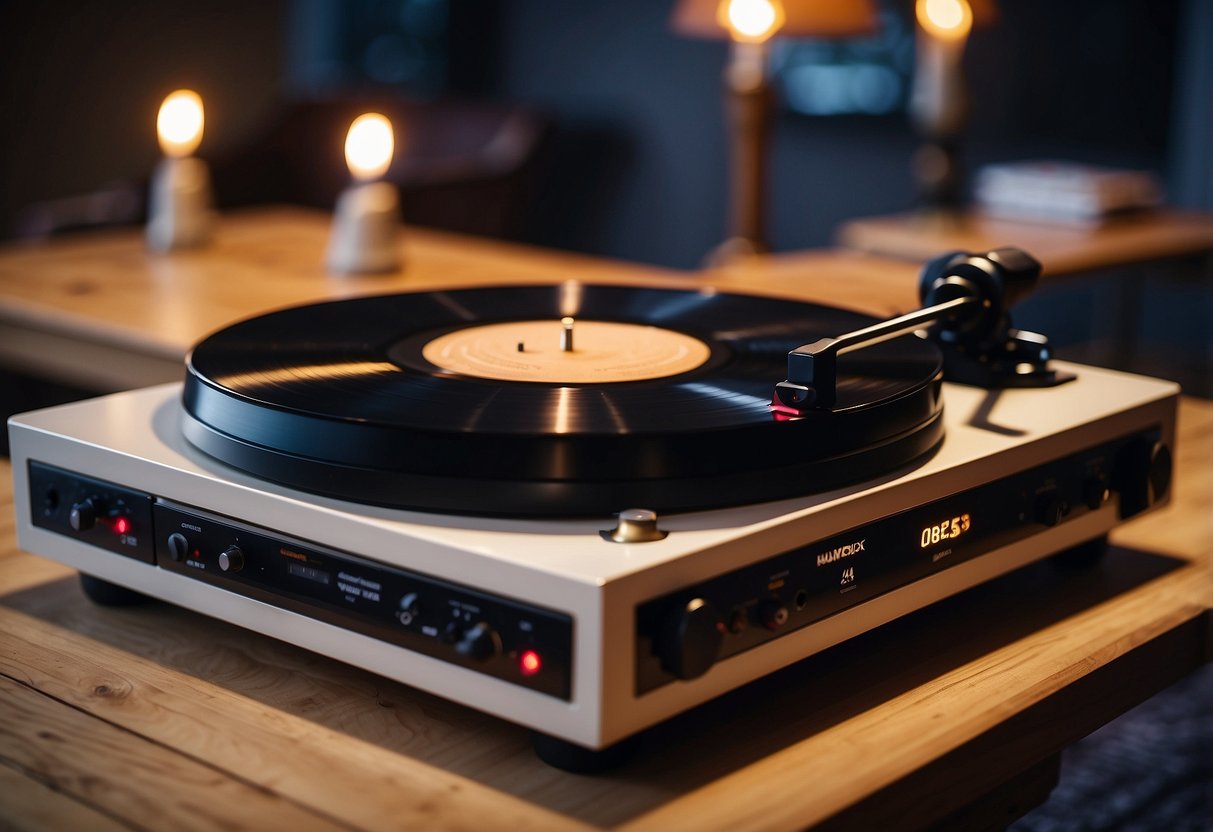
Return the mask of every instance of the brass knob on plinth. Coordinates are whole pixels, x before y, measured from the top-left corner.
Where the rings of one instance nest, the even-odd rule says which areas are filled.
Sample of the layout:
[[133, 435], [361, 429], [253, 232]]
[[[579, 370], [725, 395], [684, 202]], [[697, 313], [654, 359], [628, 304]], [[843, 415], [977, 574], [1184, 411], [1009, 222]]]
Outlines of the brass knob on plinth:
[[601, 536], [605, 539], [617, 543], [636, 543], [649, 542], [664, 539], [669, 533], [658, 528], [656, 512], [646, 509], [627, 509], [619, 513], [617, 523], [614, 529], [600, 531]]

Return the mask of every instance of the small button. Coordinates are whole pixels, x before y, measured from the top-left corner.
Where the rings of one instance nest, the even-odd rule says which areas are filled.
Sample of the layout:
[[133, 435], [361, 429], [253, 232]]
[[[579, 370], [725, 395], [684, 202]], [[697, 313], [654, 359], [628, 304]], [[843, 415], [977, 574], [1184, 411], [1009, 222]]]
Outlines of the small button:
[[1084, 504], [1092, 511], [1100, 509], [1109, 499], [1111, 495], [1109, 483], [1107, 477], [1102, 474], [1094, 474], [1084, 484], [1083, 492]]
[[737, 634], [744, 632], [748, 628], [749, 622], [749, 617], [745, 609], [740, 607], [733, 610], [730, 614], [728, 619], [727, 626], [730, 632]]
[[1037, 498], [1035, 509], [1035, 517], [1037, 521], [1047, 526], [1057, 526], [1069, 512], [1069, 506], [1053, 493], [1044, 493]]

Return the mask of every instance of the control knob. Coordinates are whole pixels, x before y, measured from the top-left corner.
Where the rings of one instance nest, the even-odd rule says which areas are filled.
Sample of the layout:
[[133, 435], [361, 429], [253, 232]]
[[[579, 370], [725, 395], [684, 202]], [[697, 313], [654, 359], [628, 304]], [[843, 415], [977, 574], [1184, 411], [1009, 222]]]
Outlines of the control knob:
[[398, 606], [397, 617], [403, 625], [407, 626], [412, 624], [419, 614], [421, 609], [417, 592], [409, 592], [400, 598]]
[[1050, 527], [1058, 525], [1069, 512], [1069, 505], [1054, 492], [1045, 492], [1038, 496], [1035, 504], [1034, 513], [1037, 522]]
[[83, 532], [92, 529], [96, 524], [98, 512], [97, 508], [92, 498], [88, 498], [72, 505], [69, 515], [69, 525], [74, 531]]
[[1101, 472], [1096, 472], [1088, 477], [1083, 486], [1083, 497], [1085, 505], [1092, 511], [1099, 510], [1110, 498], [1110, 484], [1106, 475]]
[[485, 661], [497, 655], [501, 649], [501, 642], [500, 637], [486, 622], [479, 622], [465, 631], [455, 645], [455, 650], [460, 654], [476, 661]]
[[232, 545], [227, 548], [219, 555], [218, 562], [220, 569], [225, 572], [238, 572], [244, 567], [245, 561], [244, 554], [238, 546]]
[[1119, 514], [1122, 519], [1131, 517], [1143, 511], [1166, 496], [1170, 486], [1172, 471], [1172, 456], [1168, 447], [1160, 441], [1155, 441], [1139, 436], [1126, 443], [1116, 455], [1112, 479], [1113, 487], [1120, 497]]
[[185, 535], [179, 532], [175, 532], [168, 537], [167, 545], [170, 556], [173, 561], [179, 562], [185, 559], [189, 551], [189, 542]]
[[724, 625], [720, 615], [709, 602], [701, 598], [693, 598], [669, 613], [664, 625], [656, 637], [654, 647], [663, 669], [681, 679], [693, 679], [705, 674], [718, 658], [723, 638]]

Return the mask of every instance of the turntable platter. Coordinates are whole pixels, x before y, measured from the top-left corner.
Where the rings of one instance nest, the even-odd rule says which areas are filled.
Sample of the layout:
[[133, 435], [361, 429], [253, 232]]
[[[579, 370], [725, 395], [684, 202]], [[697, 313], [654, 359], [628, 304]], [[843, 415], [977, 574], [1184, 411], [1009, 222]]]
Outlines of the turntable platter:
[[787, 353], [805, 342], [867, 326], [873, 319], [829, 307], [735, 294], [570, 284], [397, 294], [302, 306], [243, 321], [207, 337], [189, 355], [184, 396], [185, 436], [203, 452], [250, 473], [306, 491], [375, 504], [434, 511], [524, 515], [599, 515], [634, 506], [677, 512], [777, 499], [824, 490], [888, 472], [928, 453], [941, 440], [940, 354], [934, 345], [911, 334], [840, 358], [836, 405], [791, 420], [769, 408], [773, 385], [785, 377]]

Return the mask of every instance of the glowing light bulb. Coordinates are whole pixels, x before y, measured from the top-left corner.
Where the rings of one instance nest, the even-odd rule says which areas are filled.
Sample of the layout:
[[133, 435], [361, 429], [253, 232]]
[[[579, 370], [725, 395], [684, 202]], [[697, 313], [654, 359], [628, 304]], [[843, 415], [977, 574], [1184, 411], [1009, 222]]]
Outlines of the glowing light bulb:
[[157, 130], [160, 146], [165, 155], [175, 158], [183, 158], [192, 154], [198, 147], [202, 139], [204, 124], [204, 113], [201, 97], [192, 90], [182, 89], [172, 93], [165, 98], [159, 110], [157, 120]]
[[961, 40], [967, 37], [972, 27], [972, 11], [966, 0], [917, 0], [915, 9], [916, 17], [921, 27], [930, 34], [941, 39], [954, 40]]
[[748, 42], [763, 42], [773, 35], [784, 22], [784, 13], [782, 5], [778, 0], [723, 0], [718, 9], [718, 17], [720, 24], [729, 30], [735, 40]]
[[353, 121], [346, 137], [345, 148], [346, 161], [352, 175], [360, 181], [368, 181], [380, 178], [389, 168], [394, 152], [394, 136], [390, 121], [383, 115], [376, 113], [368, 113], [360, 116]]

